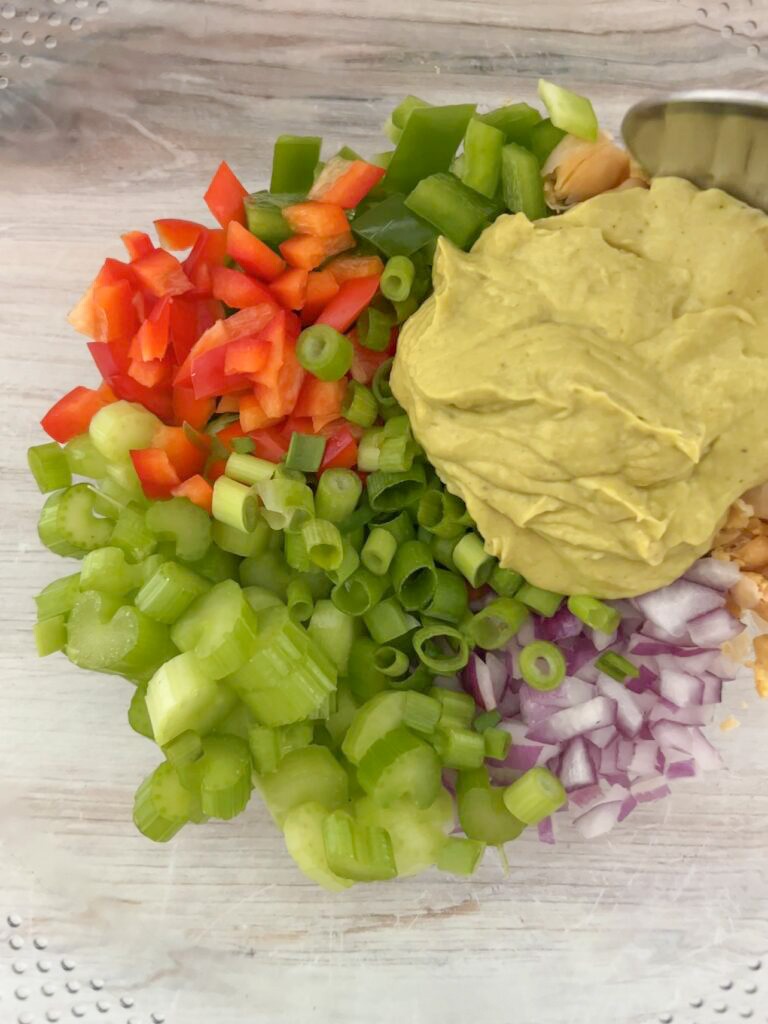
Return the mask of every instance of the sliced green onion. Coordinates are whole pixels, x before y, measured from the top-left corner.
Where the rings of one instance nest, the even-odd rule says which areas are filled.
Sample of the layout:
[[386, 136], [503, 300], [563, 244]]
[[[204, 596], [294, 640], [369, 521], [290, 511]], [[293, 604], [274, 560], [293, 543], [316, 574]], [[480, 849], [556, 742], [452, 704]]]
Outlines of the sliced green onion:
[[399, 601], [406, 610], [421, 610], [434, 598], [437, 585], [437, 576], [431, 552], [427, 546], [418, 540], [406, 541], [399, 547], [395, 555], [392, 566], [392, 583]]
[[504, 791], [504, 804], [513, 816], [528, 825], [536, 825], [555, 812], [566, 803], [567, 795], [560, 781], [545, 767], [535, 767], [527, 771]]
[[413, 641], [414, 651], [425, 666], [436, 674], [449, 675], [458, 671], [468, 663], [469, 649], [465, 638], [458, 630], [448, 624], [423, 626], [414, 634]]
[[281, 600], [285, 599], [288, 585], [293, 575], [282, 554], [273, 550], [267, 550], [260, 555], [253, 558], [247, 558], [242, 561], [239, 568], [239, 577], [243, 587], [258, 586], [273, 591]]
[[299, 625], [292, 621], [287, 608], [281, 606], [260, 611], [258, 618], [258, 630], [254, 654], [227, 681], [262, 724], [274, 726], [291, 724], [304, 719], [315, 713], [336, 687], [337, 670], [316, 641]]
[[505, 730], [492, 727], [486, 729], [482, 734], [485, 747], [485, 757], [496, 760], [502, 760], [506, 757], [511, 745], [511, 735]]
[[365, 567], [376, 575], [384, 575], [388, 572], [397, 548], [397, 542], [391, 532], [380, 527], [376, 527], [370, 533], [361, 551], [361, 561]]
[[389, 678], [389, 683], [390, 687], [402, 692], [424, 692], [432, 686], [435, 676], [423, 664], [418, 663], [412, 672], [405, 676], [397, 679]]
[[491, 574], [489, 581], [490, 586], [499, 596], [506, 597], [511, 597], [515, 595], [520, 588], [524, 581], [522, 575], [512, 570], [505, 569], [496, 564]]
[[107, 462], [103, 455], [98, 451], [88, 433], [83, 433], [76, 436], [66, 443], [64, 450], [66, 458], [72, 474], [93, 479], [101, 479], [105, 477], [107, 470]]
[[372, 390], [379, 406], [382, 409], [395, 407], [397, 403], [392, 393], [389, 380], [390, 375], [394, 359], [390, 358], [383, 362], [377, 369], [374, 375], [372, 383]]
[[389, 680], [375, 665], [375, 657], [378, 647], [376, 643], [367, 637], [356, 637], [351, 646], [346, 674], [347, 681], [354, 695], [358, 700], [366, 702], [388, 686]]
[[385, 439], [383, 428], [375, 428], [366, 431], [359, 442], [358, 451], [358, 468], [363, 472], [370, 473], [379, 469], [381, 453], [381, 446]]
[[258, 514], [253, 530], [246, 532], [239, 528], [217, 520], [212, 523], [212, 538], [215, 544], [222, 549], [240, 557], [255, 557], [267, 550], [272, 532], [264, 519]]
[[335, 381], [341, 379], [351, 367], [354, 355], [354, 348], [348, 338], [327, 324], [316, 324], [302, 331], [297, 342], [296, 355], [301, 366], [320, 380], [327, 381]]
[[393, 537], [398, 546], [409, 540], [414, 539], [415, 535], [413, 521], [408, 513], [404, 510], [395, 514], [389, 513], [385, 513], [377, 516], [374, 520], [375, 527], [389, 532]]
[[62, 614], [36, 622], [33, 628], [36, 649], [39, 657], [45, 657], [64, 649], [67, 639], [66, 617]]
[[435, 590], [431, 599], [424, 609], [425, 613], [432, 619], [457, 624], [464, 618], [468, 609], [468, 595], [466, 586], [462, 578], [444, 569], [435, 569]]
[[304, 484], [307, 483], [306, 474], [297, 469], [292, 469], [286, 466], [284, 462], [275, 466], [274, 478], [280, 480], [293, 481]]
[[374, 663], [377, 669], [385, 675], [392, 678], [398, 678], [403, 676], [407, 672], [409, 665], [409, 660], [407, 654], [393, 646], [389, 645], [385, 645], [378, 648], [374, 656]]
[[378, 413], [378, 406], [371, 390], [364, 385], [351, 379], [347, 386], [341, 409], [342, 414], [348, 421], [363, 427], [370, 427], [376, 420]]
[[302, 535], [310, 561], [323, 570], [330, 571], [336, 570], [341, 565], [343, 558], [343, 547], [341, 534], [336, 526], [330, 521], [319, 519], [312, 519], [305, 523], [302, 529]]
[[419, 302], [414, 295], [410, 295], [408, 298], [401, 302], [394, 303], [396, 315], [397, 323], [400, 324], [404, 323], [409, 317], [415, 313], [419, 306]]
[[55, 441], [28, 448], [27, 454], [28, 465], [42, 494], [68, 487], [72, 484], [72, 473], [64, 451]]
[[340, 523], [352, 514], [358, 503], [362, 492], [362, 483], [358, 475], [351, 470], [343, 468], [331, 468], [322, 473], [318, 481], [315, 497], [315, 510], [318, 517], [336, 523]]
[[522, 625], [529, 617], [529, 612], [525, 605], [513, 598], [497, 598], [489, 603], [472, 617], [468, 627], [468, 634], [473, 645], [488, 650], [496, 650], [506, 646]]
[[360, 558], [357, 551], [346, 536], [342, 538], [342, 560], [336, 569], [328, 572], [328, 576], [332, 583], [336, 585], [341, 584], [353, 574], [360, 564]]
[[473, 588], [477, 588], [488, 582], [495, 563], [494, 558], [486, 552], [482, 541], [478, 534], [470, 531], [459, 540], [453, 549], [452, 557], [456, 567], [467, 580]]
[[389, 347], [394, 318], [388, 313], [369, 305], [361, 314], [357, 322], [357, 333], [360, 344], [373, 351], [384, 351]]
[[409, 632], [419, 625], [419, 621], [404, 611], [396, 597], [389, 597], [370, 608], [364, 615], [364, 622], [375, 642], [381, 645], [388, 644]]
[[246, 436], [233, 438], [231, 442], [233, 452], [244, 455], [249, 455], [255, 450], [255, 444], [252, 438]]
[[404, 472], [410, 469], [419, 450], [412, 438], [403, 435], [392, 437], [387, 437], [386, 432], [380, 443], [378, 469], [388, 473], [397, 473]]
[[[225, 473], [229, 478], [250, 486], [273, 477], [276, 467], [274, 463], [268, 461], [249, 454], [245, 454], [234, 451], [227, 459]], [[233, 440], [244, 440], [237, 438]]]
[[163, 762], [143, 781], [136, 792], [134, 800], [133, 817], [134, 823], [139, 831], [148, 838], [156, 842], [168, 842], [195, 814], [195, 798], [191, 792], [184, 788], [174, 767], [169, 762]]
[[389, 584], [388, 578], [375, 575], [363, 567], [359, 567], [346, 579], [333, 588], [331, 599], [338, 609], [347, 614], [355, 616], [363, 616], [378, 605]]
[[363, 789], [380, 805], [388, 806], [401, 797], [410, 797], [417, 807], [424, 808], [430, 806], [437, 797], [441, 787], [441, 768], [439, 759], [430, 745], [417, 737], [406, 728], [401, 727], [388, 732], [369, 749], [360, 762], [358, 769], [358, 780]]
[[311, 490], [305, 483], [288, 479], [272, 479], [256, 484], [256, 490], [264, 506], [263, 515], [271, 529], [298, 531], [314, 514], [314, 498]]
[[464, 502], [459, 498], [444, 491], [433, 489], [429, 489], [421, 496], [417, 510], [417, 522], [435, 536], [447, 538], [459, 538], [468, 524], [468, 518]]
[[[547, 641], [535, 641], [524, 646], [520, 652], [519, 659], [519, 668], [521, 676], [528, 685], [535, 689], [542, 691], [549, 691], [558, 688], [565, 677], [566, 671], [565, 657], [558, 647]], [[543, 661], [545, 668], [541, 665]]]
[[215, 585], [206, 593], [200, 596], [174, 624], [171, 633], [173, 641], [182, 652], [194, 651], [202, 670], [215, 679], [219, 679], [239, 669], [251, 656], [254, 651], [259, 627], [254, 613], [247, 602], [239, 585], [234, 580], [226, 580]]
[[371, 473], [368, 477], [366, 483], [369, 501], [372, 509], [376, 512], [396, 511], [409, 506], [418, 501], [426, 486], [426, 478], [423, 463], [415, 462], [409, 471], [388, 473], [379, 471]]
[[467, 728], [471, 724], [476, 710], [474, 701], [471, 696], [463, 692], [449, 690], [441, 687], [434, 687], [429, 694], [439, 701], [441, 705], [440, 728], [446, 729], [451, 728]]
[[563, 600], [563, 596], [534, 586], [526, 582], [516, 591], [515, 598], [524, 604], [532, 610], [543, 617], [550, 618], [556, 614]]
[[77, 573], [54, 580], [35, 596], [38, 622], [61, 615], [67, 615], [72, 609], [80, 593], [80, 574]]
[[501, 721], [501, 716], [497, 709], [489, 711], [483, 712], [474, 719], [473, 726], [475, 730], [481, 733], [493, 728]]
[[623, 682], [629, 678], [636, 678], [639, 674], [639, 669], [634, 663], [617, 652], [611, 651], [605, 651], [595, 661], [595, 666], [602, 672], [608, 675], [619, 682]]
[[458, 571], [453, 558], [453, 553], [458, 541], [452, 538], [441, 538], [433, 536], [431, 540], [430, 544], [434, 559], [453, 573]]
[[216, 480], [213, 487], [212, 514], [215, 519], [243, 532], [248, 533], [254, 529], [258, 520], [258, 506], [256, 497], [251, 488], [234, 480], [224, 474]]
[[485, 850], [485, 844], [476, 840], [460, 837], [448, 836], [437, 857], [436, 865], [437, 869], [447, 873], [464, 876], [471, 876], [481, 863]]
[[552, 124], [567, 133], [594, 142], [598, 138], [598, 123], [593, 106], [589, 99], [546, 80], [539, 78], [538, 93], [547, 110]]
[[358, 632], [358, 624], [355, 618], [339, 610], [330, 600], [323, 599], [316, 602], [307, 630], [310, 637], [325, 654], [336, 667], [341, 675], [347, 675], [351, 651]]
[[300, 577], [291, 580], [287, 589], [287, 599], [286, 603], [293, 622], [303, 623], [309, 620], [312, 614], [314, 603], [311, 591], [306, 581]]
[[397, 871], [390, 835], [384, 828], [359, 824], [346, 812], [338, 810], [326, 816], [322, 826], [324, 846], [329, 869], [340, 877], [356, 881], [369, 881], [384, 880], [396, 877]]
[[384, 296], [392, 302], [401, 302], [409, 297], [414, 280], [415, 268], [413, 263], [407, 256], [395, 255], [388, 260], [381, 278], [380, 287]]
[[567, 605], [569, 611], [588, 626], [607, 634], [611, 634], [617, 629], [621, 619], [620, 613], [614, 608], [595, 598], [583, 595], [573, 595], [568, 598]]
[[484, 737], [471, 728], [457, 728], [451, 727], [446, 729], [439, 729], [435, 736], [434, 741], [435, 748], [445, 766], [460, 769], [479, 768], [483, 763], [485, 755]]
[[286, 533], [284, 536], [284, 555], [286, 563], [293, 569], [299, 572], [309, 572], [314, 566], [310, 559], [303, 533], [301, 531], [294, 533]]
[[309, 435], [293, 431], [285, 459], [285, 468], [307, 472], [315, 472], [320, 468], [326, 445], [326, 438], [319, 435]]

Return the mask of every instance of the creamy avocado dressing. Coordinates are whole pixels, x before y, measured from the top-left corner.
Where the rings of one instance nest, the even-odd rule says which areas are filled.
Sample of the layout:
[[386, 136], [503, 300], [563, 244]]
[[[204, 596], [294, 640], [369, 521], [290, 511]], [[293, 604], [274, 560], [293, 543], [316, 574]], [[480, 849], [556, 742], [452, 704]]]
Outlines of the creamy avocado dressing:
[[635, 595], [669, 583], [706, 551], [732, 500], [768, 477], [768, 217], [717, 190], [701, 191], [678, 178], [654, 180], [651, 188], [604, 194], [581, 204], [564, 215], [532, 223], [523, 215], [503, 216], [484, 232], [469, 254], [440, 239], [434, 265], [434, 294], [403, 327], [391, 379], [393, 392], [410, 417], [413, 430], [449, 490], [463, 497], [490, 551], [536, 585], [561, 592], [616, 597]]

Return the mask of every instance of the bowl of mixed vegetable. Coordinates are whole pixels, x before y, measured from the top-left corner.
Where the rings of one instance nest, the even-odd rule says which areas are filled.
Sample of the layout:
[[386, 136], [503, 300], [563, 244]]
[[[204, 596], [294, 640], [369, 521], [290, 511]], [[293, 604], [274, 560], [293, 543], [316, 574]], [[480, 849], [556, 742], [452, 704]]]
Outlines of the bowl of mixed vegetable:
[[41, 657], [63, 652], [77, 667], [128, 679], [128, 725], [157, 746], [158, 766], [136, 789], [133, 821], [147, 839], [166, 843], [185, 827], [243, 814], [255, 791], [266, 804], [300, 870], [328, 890], [408, 875], [429, 868], [471, 876], [489, 846], [503, 847], [531, 827], [548, 844], [562, 815], [587, 839], [605, 834], [640, 805], [669, 795], [671, 782], [720, 766], [720, 756], [705, 734], [728, 682], [739, 672], [742, 607], [760, 608], [762, 583], [752, 604], [734, 599], [747, 586], [738, 558], [706, 557], [669, 587], [625, 601], [563, 595], [537, 587], [490, 555], [462, 500], [444, 487], [388, 385], [401, 327], [431, 293], [434, 249], [440, 235], [466, 251], [502, 213], [541, 219], [601, 191], [645, 183], [641, 172], [599, 130], [590, 101], [543, 81], [543, 112], [519, 102], [480, 114], [473, 104], [438, 106], [407, 96], [385, 125], [393, 148], [366, 159], [347, 147], [323, 161], [320, 137], [280, 136], [275, 143], [270, 188], [253, 192], [222, 162], [203, 198], [217, 226], [176, 219], [155, 220], [156, 240], [142, 230], [124, 233], [125, 259], [107, 259], [69, 319], [86, 341], [102, 383], [69, 391], [41, 419], [50, 440], [29, 449], [29, 466], [44, 496], [37, 532], [46, 548], [78, 563], [38, 594], [35, 639]]

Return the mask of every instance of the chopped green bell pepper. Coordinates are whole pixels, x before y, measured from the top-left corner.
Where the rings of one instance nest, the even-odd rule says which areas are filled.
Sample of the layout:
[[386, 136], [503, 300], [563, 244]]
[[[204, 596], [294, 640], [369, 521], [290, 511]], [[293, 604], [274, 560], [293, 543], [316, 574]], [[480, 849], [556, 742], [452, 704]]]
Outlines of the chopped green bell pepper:
[[447, 171], [466, 130], [467, 125], [475, 110], [475, 104], [419, 107], [411, 110], [383, 180], [384, 187], [389, 191], [406, 193], [411, 191], [421, 179], [442, 171]]

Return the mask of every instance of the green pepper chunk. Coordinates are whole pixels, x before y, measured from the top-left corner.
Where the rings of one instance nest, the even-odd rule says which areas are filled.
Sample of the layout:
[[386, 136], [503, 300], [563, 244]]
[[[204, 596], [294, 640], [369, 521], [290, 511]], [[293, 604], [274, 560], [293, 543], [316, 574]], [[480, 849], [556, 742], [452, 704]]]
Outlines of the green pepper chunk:
[[305, 195], [298, 193], [276, 194], [266, 191], [260, 191], [247, 196], [244, 201], [244, 207], [249, 230], [266, 244], [275, 248], [293, 234], [292, 230], [282, 215], [282, 210], [286, 207], [301, 202]]
[[514, 143], [509, 143], [502, 149], [502, 185], [505, 203], [510, 211], [524, 213], [531, 221], [547, 216], [548, 211], [544, 197], [543, 185], [538, 161], [532, 152]]
[[406, 206], [427, 221], [460, 248], [465, 249], [469, 248], [499, 210], [498, 205], [467, 186], [452, 174], [440, 172], [421, 180], [407, 197]]
[[436, 238], [437, 234], [434, 228], [406, 206], [404, 195], [396, 193], [378, 203], [356, 217], [352, 222], [351, 227], [354, 234], [372, 244], [388, 257], [399, 255], [409, 256]]
[[441, 171], [447, 171], [466, 130], [467, 125], [475, 110], [475, 104], [420, 107], [411, 110], [382, 183], [390, 191], [409, 192], [424, 178]]
[[270, 192], [275, 193], [297, 193], [306, 194], [312, 187], [315, 169], [319, 160], [322, 141], [321, 137], [282, 135], [277, 138], [274, 147]]
[[507, 142], [513, 142], [527, 146], [532, 130], [542, 120], [539, 112], [526, 103], [515, 103], [498, 108], [479, 116], [481, 121], [498, 129], [503, 133]]

